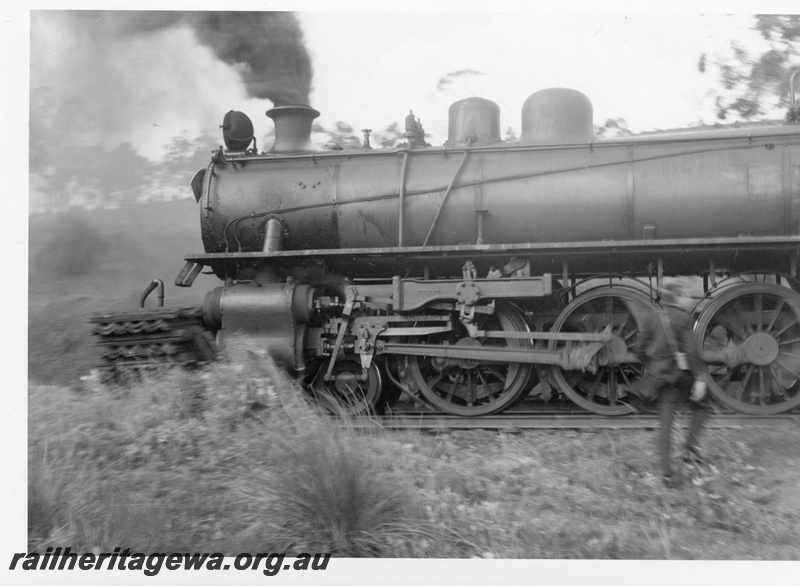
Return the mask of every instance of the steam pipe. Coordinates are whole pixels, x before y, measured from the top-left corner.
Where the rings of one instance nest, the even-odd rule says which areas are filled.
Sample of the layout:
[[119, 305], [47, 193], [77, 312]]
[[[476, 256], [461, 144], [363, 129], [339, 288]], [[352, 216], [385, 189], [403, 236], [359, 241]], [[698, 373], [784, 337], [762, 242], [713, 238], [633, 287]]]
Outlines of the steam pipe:
[[[265, 227], [265, 235], [262, 250], [265, 253], [279, 252], [283, 249], [284, 231], [283, 226], [279, 220], [274, 217], [268, 220]], [[278, 274], [277, 267], [271, 264], [263, 267], [257, 274], [255, 280], [259, 283], [278, 283]]]
[[448, 186], [443, 199], [432, 222], [431, 226], [423, 243], [423, 247], [427, 246], [442, 211], [447, 201], [456, 181], [468, 158], [469, 151], [465, 150], [458, 168]]
[[158, 306], [163, 308], [164, 304], [164, 282], [160, 279], [154, 279], [148, 286], [142, 294], [140, 298], [140, 307], [145, 307], [145, 303], [148, 296], [154, 289], [158, 288]]
[[267, 221], [265, 231], [265, 235], [263, 247], [263, 252], [268, 253], [282, 250], [283, 246], [284, 230], [279, 220], [272, 218]]
[[398, 240], [398, 247], [402, 247], [404, 244], [404, 212], [405, 200], [406, 180], [407, 170], [410, 152], [406, 150], [403, 155], [403, 159], [400, 174], [399, 197]]

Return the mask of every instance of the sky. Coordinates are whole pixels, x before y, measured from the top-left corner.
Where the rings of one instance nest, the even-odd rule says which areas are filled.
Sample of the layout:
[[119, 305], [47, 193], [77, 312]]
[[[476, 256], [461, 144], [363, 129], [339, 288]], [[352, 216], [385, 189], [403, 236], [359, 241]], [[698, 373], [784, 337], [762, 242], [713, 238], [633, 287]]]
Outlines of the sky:
[[[756, 53], [765, 45], [752, 28], [754, 7], [728, 2], [724, 8], [733, 14], [703, 10], [703, 3], [675, 3], [670, 12], [653, 12], [629, 2], [534, 4], [496, 2], [489, 10], [484, 2], [438, 2], [434, 11], [420, 2], [371, 4], [369, 13], [348, 3], [270, 3], [280, 10], [297, 8], [269, 30], [271, 36], [287, 33], [307, 63], [275, 57], [251, 64], [269, 71], [303, 69], [302, 89], [292, 97], [270, 94], [273, 88], [253, 87], [244, 76], [251, 66], [226, 55], [208, 22], [197, 22], [198, 12], [162, 13], [152, 8], [184, 8], [178, 3], [122, 2], [125, 11], [90, 13], [70, 8], [102, 8], [102, 3], [31, 3], [18, 20], [30, 30], [29, 65], [24, 87], [29, 90], [30, 126], [29, 192], [31, 212], [71, 204], [99, 206], [152, 197], [187, 197], [186, 182], [221, 140], [220, 124], [227, 110], [243, 110], [253, 121], [260, 149], [271, 146], [273, 125], [264, 113], [276, 103], [305, 101], [321, 113], [316, 121], [321, 129], [350, 128], [359, 139], [366, 127], [379, 134], [396, 122], [401, 127], [410, 110], [421, 120], [431, 145], [441, 145], [448, 138], [448, 106], [466, 97], [479, 96], [500, 105], [501, 136], [519, 136], [522, 104], [531, 93], [554, 86], [582, 90], [594, 104], [594, 125], [601, 126], [609, 119], [622, 119], [632, 132], [679, 128], [716, 121], [711, 93], [719, 84], [713, 66], [701, 74], [697, 65], [703, 54], [711, 64], [736, 41]], [[221, 5], [192, 5], [199, 9], [263, 9], [263, 3], [248, 0]], [[280, 53], [261, 36], [252, 54], [273, 56]], [[315, 143], [323, 147], [327, 135], [315, 132]], [[260, 28], [235, 25], [243, 33]]]
[[[314, 106], [325, 116], [352, 120], [356, 127], [379, 126], [389, 116], [401, 117], [411, 107], [422, 119], [426, 130], [434, 135], [433, 144], [440, 144], [447, 136], [447, 109], [452, 102], [474, 95], [495, 101], [501, 108], [501, 129], [511, 127], [519, 134], [521, 105], [532, 92], [551, 87], [567, 87], [583, 91], [593, 102], [596, 125], [610, 118], [624, 118], [632, 129], [640, 131], [689, 125], [712, 118], [706, 94], [716, 80], [697, 71], [700, 54], [722, 52], [733, 37], [753, 45], [758, 36], [748, 30], [752, 20], [750, 16], [585, 13], [571, 14], [540, 14], [534, 13], [372, 14], [362, 17], [360, 27], [366, 34], [335, 41], [335, 31], [345, 30], [348, 16], [317, 13], [300, 15], [315, 65]], [[395, 30], [398, 41], [374, 50], [363, 46], [368, 32]], [[322, 49], [333, 45], [335, 50]]]
[[[594, 104], [596, 125], [610, 118], [624, 118], [633, 131], [680, 127], [714, 119], [707, 93], [717, 83], [712, 72], [701, 74], [696, 66], [702, 54], [722, 54], [733, 38], [750, 47], [759, 44], [750, 15], [628, 13], [446, 12], [342, 12], [300, 11], [296, 14], [313, 70], [310, 104], [322, 113], [317, 122], [328, 129], [341, 120], [356, 129], [382, 129], [403, 119], [410, 109], [422, 120], [432, 145], [446, 140], [448, 106], [463, 97], [478, 96], [493, 100], [501, 106], [501, 128], [519, 132], [521, 106], [529, 94], [548, 87], [569, 87], [585, 92]], [[190, 139], [217, 127], [227, 109], [246, 111], [264, 137], [272, 126], [264, 114], [273, 102], [247, 96], [236, 68], [221, 62], [187, 27], [177, 26], [134, 34], [75, 18], [75, 12], [40, 12], [32, 14], [31, 91], [48, 88], [56, 100], [73, 101], [89, 115], [82, 134], [86, 141], [102, 141], [109, 147], [128, 140], [142, 156], [153, 159], [163, 157], [170, 142], [179, 135]], [[136, 22], [149, 16], [132, 13], [126, 18]], [[45, 113], [32, 111], [33, 118]]]

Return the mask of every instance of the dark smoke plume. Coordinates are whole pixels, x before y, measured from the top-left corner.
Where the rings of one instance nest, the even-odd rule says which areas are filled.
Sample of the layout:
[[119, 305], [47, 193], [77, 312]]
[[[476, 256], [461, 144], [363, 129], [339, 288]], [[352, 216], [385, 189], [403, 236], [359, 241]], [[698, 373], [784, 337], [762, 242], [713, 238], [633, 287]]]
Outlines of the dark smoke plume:
[[[289, 12], [210, 12], [31, 10], [30, 83], [30, 177], [32, 209], [61, 209], [67, 205], [103, 206], [136, 199], [171, 199], [187, 193], [184, 181], [175, 181], [207, 164], [206, 155], [219, 144], [218, 123], [224, 112], [250, 98], [252, 102], [271, 100], [276, 106], [297, 104], [310, 105], [311, 65], [298, 19]], [[264, 105], [242, 103], [243, 109], [252, 108], [264, 112]]]
[[271, 100], [275, 105], [308, 104], [312, 77], [311, 61], [303, 40], [303, 33], [295, 16], [288, 12], [186, 12], [164, 11], [154, 12], [89, 11], [79, 13], [87, 28], [113, 28], [118, 34], [132, 35], [176, 27], [190, 27], [200, 43], [211, 49], [218, 58], [238, 71], [250, 96], [254, 98]]
[[303, 43], [302, 33], [294, 16], [288, 13], [244, 13], [209, 13], [203, 16], [203, 22], [195, 27], [196, 34], [201, 42], [211, 48], [220, 59], [229, 64], [240, 64], [244, 67], [240, 73], [251, 96], [270, 99], [277, 106], [289, 104], [308, 104], [312, 72], [310, 59]]

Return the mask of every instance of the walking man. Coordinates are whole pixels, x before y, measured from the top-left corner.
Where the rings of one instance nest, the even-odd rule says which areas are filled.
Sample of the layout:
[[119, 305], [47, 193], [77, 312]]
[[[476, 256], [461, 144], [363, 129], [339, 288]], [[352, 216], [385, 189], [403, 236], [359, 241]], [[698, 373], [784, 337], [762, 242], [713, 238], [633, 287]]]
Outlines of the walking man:
[[675, 412], [679, 405], [689, 403], [692, 413], [691, 421], [684, 446], [683, 459], [688, 460], [703, 461], [699, 440], [706, 420], [710, 412], [705, 371], [693, 333], [693, 320], [690, 312], [694, 303], [682, 283], [671, 283], [663, 287], [661, 301], [664, 308], [642, 320], [636, 353], [644, 365], [644, 375], [631, 390], [640, 399], [647, 402], [657, 399], [660, 418], [660, 427], [658, 437], [658, 449], [663, 480], [666, 486], [673, 487], [681, 484], [681, 478], [674, 474], [671, 466], [672, 430]]

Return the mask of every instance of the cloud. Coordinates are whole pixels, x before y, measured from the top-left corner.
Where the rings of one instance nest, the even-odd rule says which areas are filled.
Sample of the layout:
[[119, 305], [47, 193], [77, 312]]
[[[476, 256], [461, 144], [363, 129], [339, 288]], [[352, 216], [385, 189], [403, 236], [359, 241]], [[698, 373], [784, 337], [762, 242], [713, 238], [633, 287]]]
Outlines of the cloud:
[[437, 85], [437, 91], [441, 91], [447, 89], [447, 87], [455, 81], [464, 78], [485, 75], [480, 71], [469, 69], [461, 69], [456, 71], [448, 73], [440, 79]]

